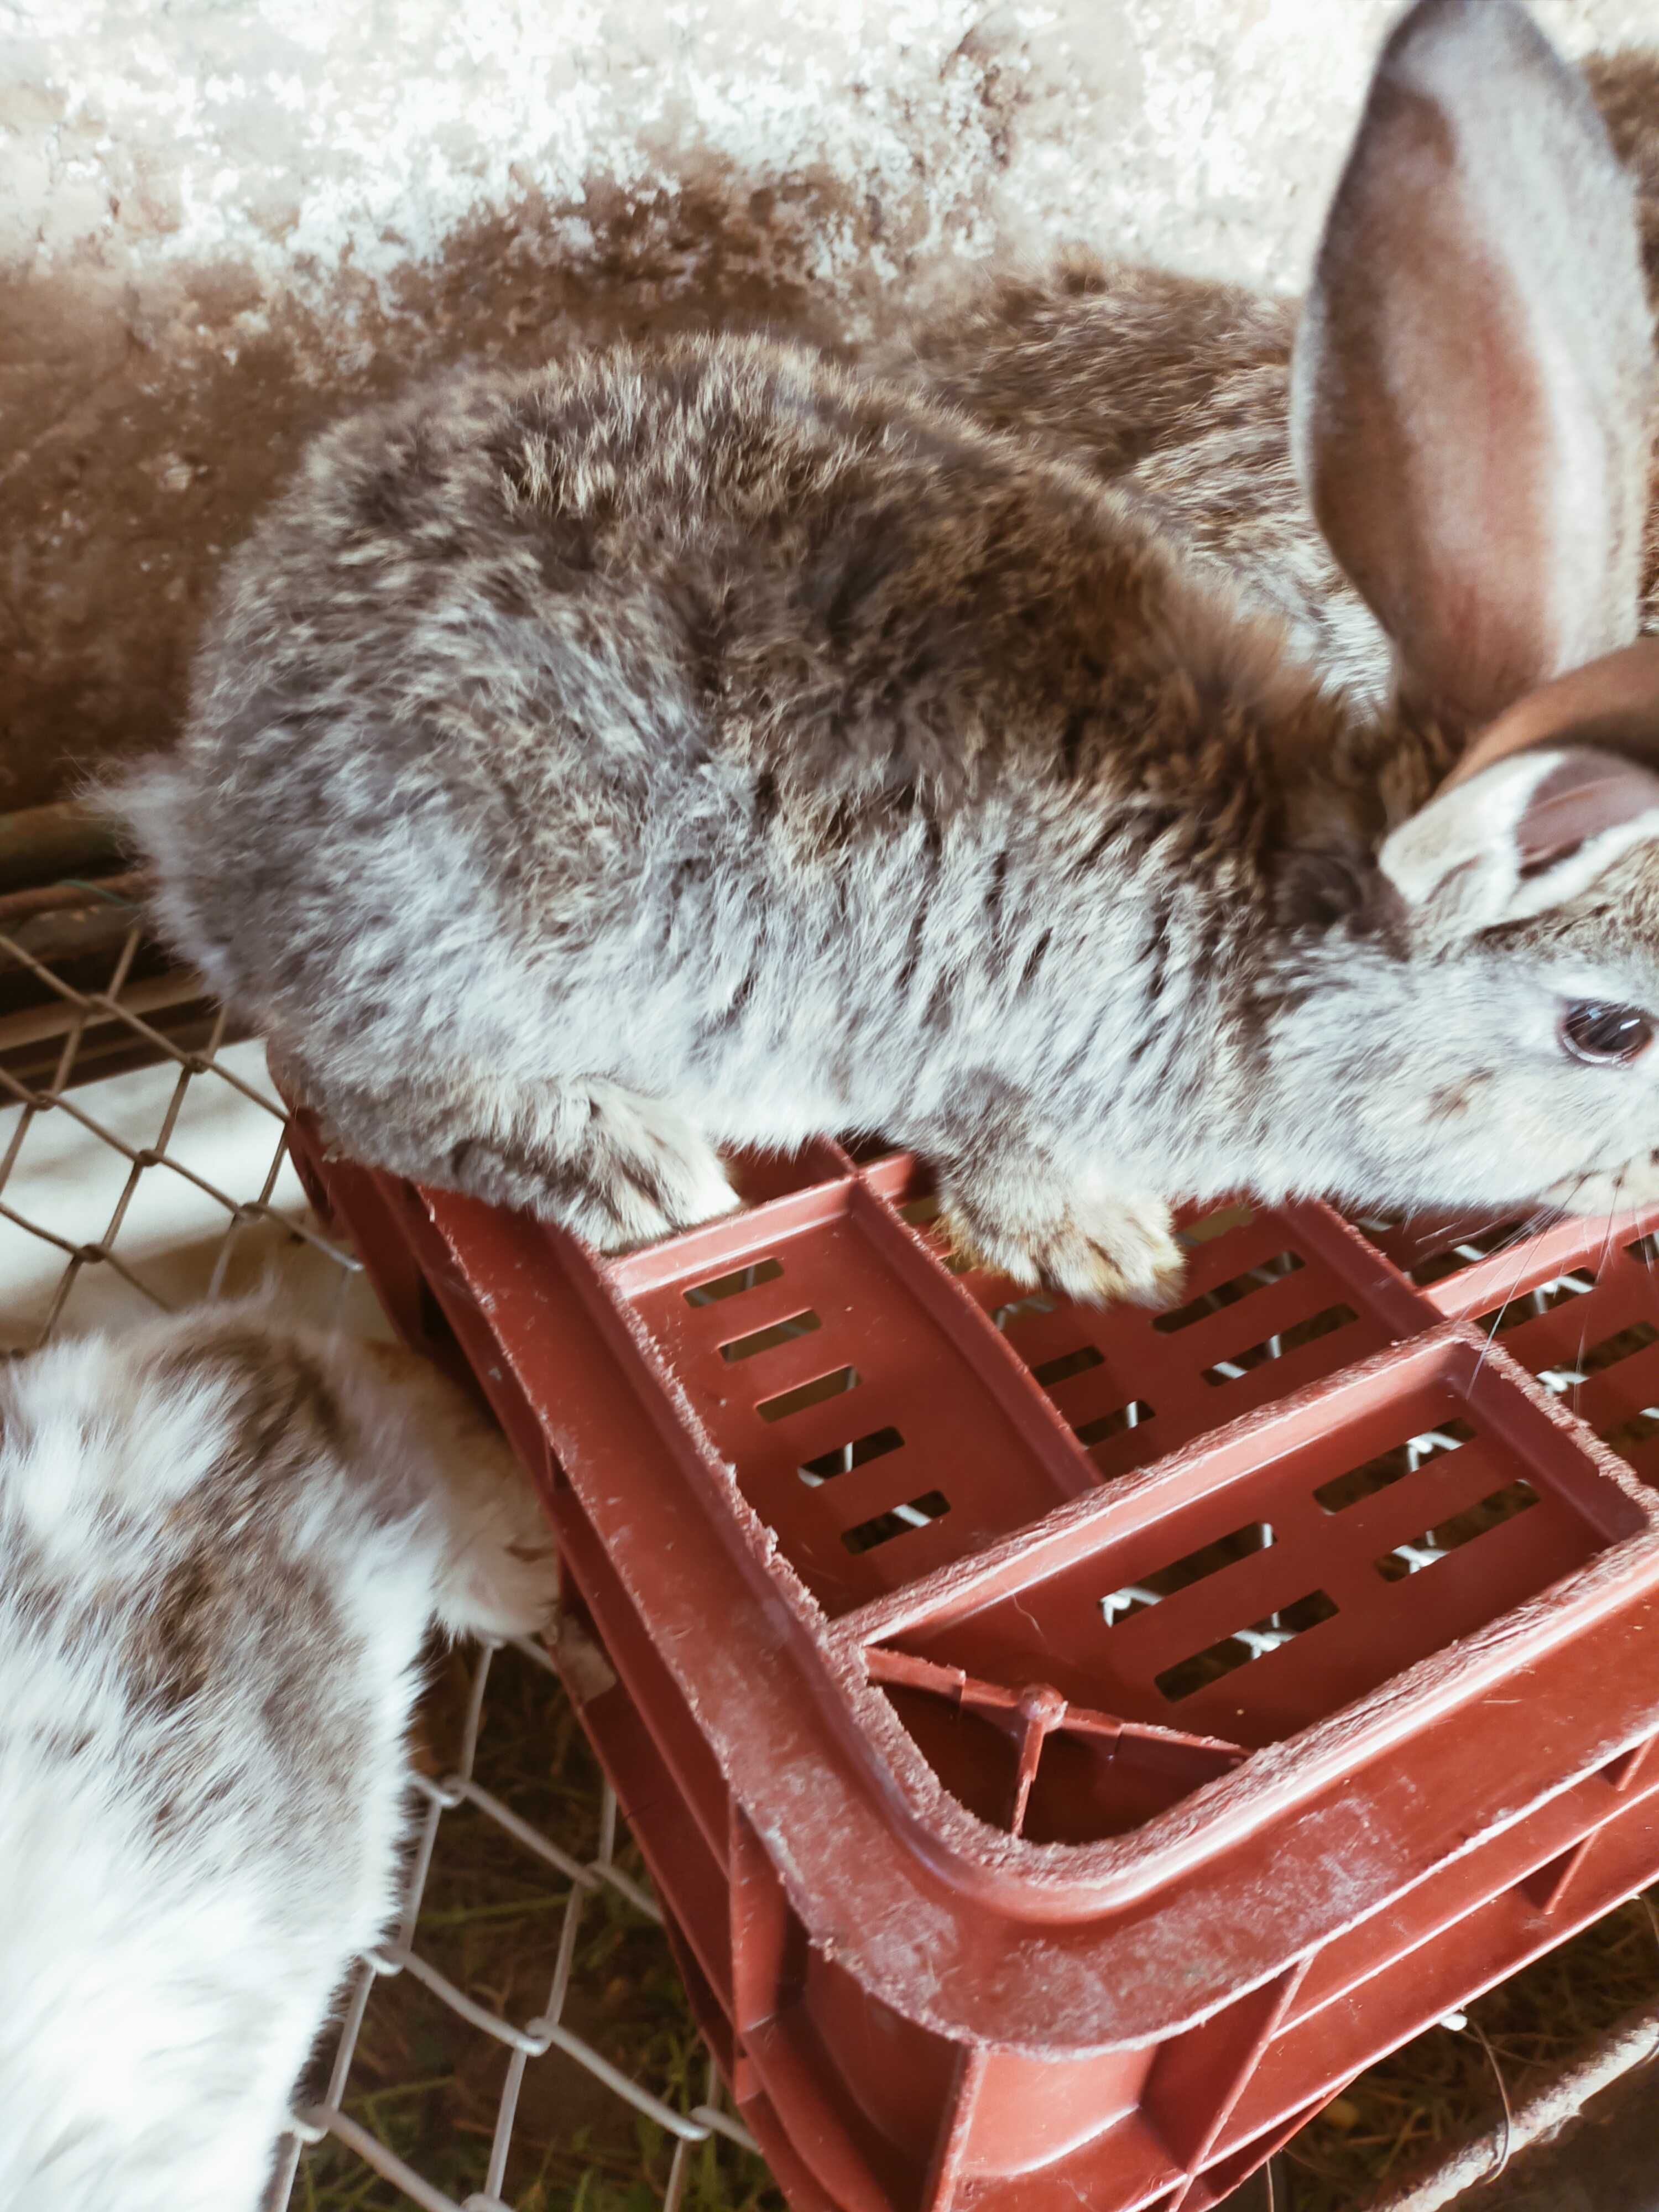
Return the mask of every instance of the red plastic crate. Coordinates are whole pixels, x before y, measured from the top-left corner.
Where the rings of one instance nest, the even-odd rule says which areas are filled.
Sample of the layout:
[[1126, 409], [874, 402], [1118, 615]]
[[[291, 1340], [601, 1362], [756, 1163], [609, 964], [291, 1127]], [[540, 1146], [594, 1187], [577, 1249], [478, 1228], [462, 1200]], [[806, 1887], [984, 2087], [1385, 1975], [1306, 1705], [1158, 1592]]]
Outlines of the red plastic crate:
[[398, 1327], [477, 1379], [544, 1487], [568, 1569], [562, 1664], [669, 1909], [691, 1996], [747, 2119], [795, 2205], [854, 2212], [1048, 2212], [1061, 2191], [1101, 2212], [1212, 2206], [1364, 2066], [1584, 1923], [1659, 1872], [1659, 1501], [1563, 1402], [1644, 1450], [1659, 1302], [1645, 1231], [1575, 1224], [1522, 1243], [1354, 1227], [1322, 1206], [1222, 1214], [1191, 1225], [1192, 1280], [1176, 1312], [1087, 1311], [948, 1267], [933, 1236], [927, 1180], [908, 1158], [858, 1163], [833, 1146], [751, 1173], [745, 1212], [610, 1262], [531, 1221], [328, 1160], [303, 1114], [294, 1142], [308, 1188], [354, 1238]]

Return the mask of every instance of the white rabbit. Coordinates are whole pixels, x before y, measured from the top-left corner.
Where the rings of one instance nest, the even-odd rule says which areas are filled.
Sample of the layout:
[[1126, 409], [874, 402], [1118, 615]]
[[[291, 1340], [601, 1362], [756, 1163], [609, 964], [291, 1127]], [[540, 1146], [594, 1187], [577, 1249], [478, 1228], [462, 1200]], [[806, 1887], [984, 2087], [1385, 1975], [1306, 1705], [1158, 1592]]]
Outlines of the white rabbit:
[[404, 1740], [428, 1628], [501, 1636], [534, 1630], [548, 1615], [557, 1586], [550, 1534], [535, 1494], [483, 1417], [412, 1354], [279, 1326], [262, 1306], [220, 1307], [152, 1325], [123, 1340], [71, 1341], [21, 1361], [0, 1376], [0, 2206], [46, 2212], [252, 2212], [268, 2181], [295, 2082], [352, 1956], [380, 1937], [393, 1903], [407, 1775]]

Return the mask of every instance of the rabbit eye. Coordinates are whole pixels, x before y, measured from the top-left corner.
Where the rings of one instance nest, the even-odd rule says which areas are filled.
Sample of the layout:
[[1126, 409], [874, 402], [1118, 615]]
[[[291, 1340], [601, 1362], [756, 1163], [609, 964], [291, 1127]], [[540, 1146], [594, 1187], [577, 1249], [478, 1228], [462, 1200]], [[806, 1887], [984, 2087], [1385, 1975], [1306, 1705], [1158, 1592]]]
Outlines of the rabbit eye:
[[1563, 1018], [1560, 1034], [1570, 1054], [1590, 1064], [1620, 1064], [1632, 1061], [1648, 1047], [1653, 1037], [1653, 1024], [1648, 1016], [1634, 1007], [1589, 1001], [1570, 1006]]

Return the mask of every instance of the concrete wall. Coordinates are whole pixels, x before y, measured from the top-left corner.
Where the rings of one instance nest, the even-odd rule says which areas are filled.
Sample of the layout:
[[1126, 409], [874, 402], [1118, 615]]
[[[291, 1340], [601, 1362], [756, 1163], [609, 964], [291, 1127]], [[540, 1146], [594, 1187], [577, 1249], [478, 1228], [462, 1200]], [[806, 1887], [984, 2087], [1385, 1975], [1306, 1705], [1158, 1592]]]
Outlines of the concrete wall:
[[[1288, 288], [1298, 284], [1390, 0], [0, 0], [0, 809], [49, 795], [70, 759], [164, 738], [176, 725], [189, 647], [216, 563], [314, 424], [428, 361], [470, 353], [529, 361], [561, 317], [592, 324], [757, 316], [834, 339], [865, 337], [961, 265], [1073, 240]], [[1659, 40], [1659, 0], [1539, 0], [1540, 15], [1568, 49]]]

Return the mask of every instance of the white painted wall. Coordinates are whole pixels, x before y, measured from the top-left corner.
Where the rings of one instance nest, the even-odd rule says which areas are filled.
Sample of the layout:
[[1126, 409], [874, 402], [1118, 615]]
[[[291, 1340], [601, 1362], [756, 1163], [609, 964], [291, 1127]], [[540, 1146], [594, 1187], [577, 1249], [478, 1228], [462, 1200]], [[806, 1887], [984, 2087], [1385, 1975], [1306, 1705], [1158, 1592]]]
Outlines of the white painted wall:
[[[546, 248], [578, 263], [605, 247], [592, 202], [673, 200], [690, 175], [736, 173], [751, 188], [829, 180], [840, 207], [811, 241], [808, 262], [830, 294], [849, 309], [938, 255], [984, 256], [1001, 240], [1073, 235], [1194, 267], [1297, 283], [1390, 0], [14, 0], [0, 9], [0, 265], [14, 271], [98, 273], [146, 290], [184, 266], [228, 263], [252, 279], [255, 316], [294, 296], [317, 308], [362, 301], [392, 306], [404, 264], [434, 260], [469, 220], [532, 200], [549, 210]], [[1539, 13], [1569, 50], [1659, 36], [1656, 0], [1540, 0]], [[814, 210], [787, 200], [779, 222], [798, 228]]]

